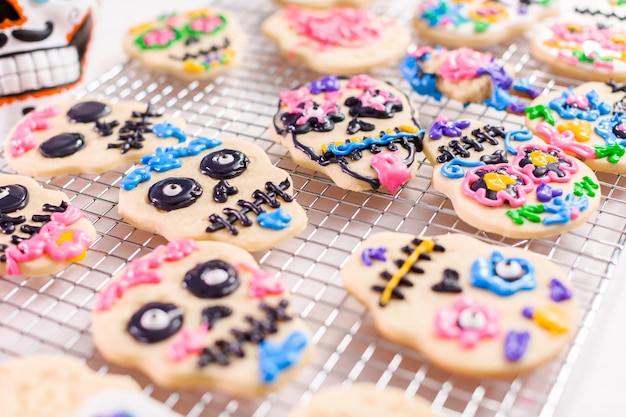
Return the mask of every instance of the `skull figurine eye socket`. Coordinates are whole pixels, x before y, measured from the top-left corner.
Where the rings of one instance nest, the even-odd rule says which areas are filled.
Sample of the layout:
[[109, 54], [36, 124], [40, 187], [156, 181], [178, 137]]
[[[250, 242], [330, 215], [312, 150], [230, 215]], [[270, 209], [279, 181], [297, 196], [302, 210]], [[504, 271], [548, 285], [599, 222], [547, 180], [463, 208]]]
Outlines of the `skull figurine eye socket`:
[[133, 314], [127, 326], [127, 330], [138, 342], [151, 344], [159, 342], [168, 338], [175, 334], [182, 328], [183, 322], [183, 312], [176, 305], [169, 303], [152, 302], [145, 305]]
[[29, 198], [29, 194], [27, 188], [18, 184], [13, 184], [0, 187], [0, 213], [5, 214], [12, 213], [24, 208], [28, 204]]
[[200, 169], [202, 173], [216, 179], [224, 180], [236, 177], [242, 174], [247, 168], [249, 161], [248, 157], [243, 153], [239, 151], [230, 149], [223, 149], [211, 153], [205, 156], [200, 163]]
[[240, 282], [239, 277], [235, 269], [229, 264], [220, 260], [213, 260], [197, 265], [186, 273], [183, 284], [191, 293], [200, 298], [222, 298], [234, 292], [239, 286]]
[[170, 211], [187, 207], [196, 202], [203, 192], [201, 185], [195, 180], [191, 178], [176, 177], [178, 178], [167, 178], [154, 184], [149, 188], [148, 195], [149, 202], [157, 208], [166, 211]]

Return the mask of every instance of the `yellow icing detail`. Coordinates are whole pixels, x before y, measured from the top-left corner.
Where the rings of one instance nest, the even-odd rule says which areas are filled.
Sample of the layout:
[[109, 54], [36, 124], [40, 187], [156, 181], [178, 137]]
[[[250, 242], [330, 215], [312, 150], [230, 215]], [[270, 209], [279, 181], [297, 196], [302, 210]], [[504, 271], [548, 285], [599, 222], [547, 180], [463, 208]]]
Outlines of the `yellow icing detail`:
[[410, 271], [412, 266], [418, 261], [420, 255], [427, 252], [432, 252], [435, 246], [434, 240], [424, 240], [419, 244], [407, 258], [395, 274], [394, 273], [385, 286], [380, 298], [380, 305], [385, 306], [391, 298], [393, 291], [399, 284], [401, 279]]
[[546, 166], [550, 163], [554, 163], [558, 162], [558, 158], [551, 155], [545, 153], [540, 150], [535, 150], [530, 153], [529, 156], [533, 164], [538, 167], [542, 166]]
[[188, 59], [184, 61], [184, 70], [188, 72], [193, 72], [197, 73], [205, 71], [205, 68], [195, 60], [193, 59]]
[[563, 123], [559, 124], [557, 127], [558, 132], [562, 133], [563, 131], [568, 130], [574, 133], [575, 139], [579, 142], [588, 142], [591, 138], [591, 124], [588, 122], [580, 120], [573, 120]]
[[146, 22], [141, 24], [134, 26], [129, 29], [129, 33], [133, 35], [134, 35], [145, 32], [146, 31], [153, 28], [154, 24], [153, 22]]
[[508, 185], [513, 185], [517, 182], [513, 177], [494, 172], [491, 172], [484, 175], [484, 180], [488, 189], [494, 191], [501, 191], [505, 190]]
[[579, 24], [575, 23], [568, 23], [567, 26], [567, 30], [571, 32], [579, 32], [577, 33], [583, 32], [583, 26]]
[[229, 48], [223, 50], [223, 64], [225, 65], [230, 64], [235, 55], [235, 51], [233, 49]]
[[619, 34], [615, 34], [610, 37], [610, 40], [615, 43], [621, 44], [625, 44], [626, 42], [626, 35], [621, 33]]
[[195, 18], [209, 16], [212, 14], [210, 8], [201, 8], [203, 9], [194, 10], [187, 13], [185, 14], [190, 18]]
[[[479, 21], [484, 21], [492, 23], [504, 20], [508, 17], [508, 12], [506, 6], [494, 1], [490, 1], [480, 5], [474, 9], [469, 11], [468, 15], [472, 20]], [[482, 14], [478, 13], [482, 10]], [[483, 13], [487, 12], [487, 14]]]
[[419, 132], [419, 129], [417, 127], [409, 125], [400, 125], [399, 128], [402, 132], [411, 133], [415, 133]]
[[[56, 242], [57, 246], [61, 246], [64, 242], [70, 242], [73, 240], [74, 236], [74, 232], [72, 231], [66, 231], [61, 234], [61, 235], [57, 240]], [[82, 260], [86, 257], [87, 250], [85, 249], [77, 256], [69, 259], [69, 261], [74, 262], [78, 262]]]
[[549, 304], [551, 305], [534, 310], [533, 319], [539, 326], [551, 332], [558, 333], [565, 333], [568, 329], [569, 321], [566, 313], [562, 308], [555, 304]]

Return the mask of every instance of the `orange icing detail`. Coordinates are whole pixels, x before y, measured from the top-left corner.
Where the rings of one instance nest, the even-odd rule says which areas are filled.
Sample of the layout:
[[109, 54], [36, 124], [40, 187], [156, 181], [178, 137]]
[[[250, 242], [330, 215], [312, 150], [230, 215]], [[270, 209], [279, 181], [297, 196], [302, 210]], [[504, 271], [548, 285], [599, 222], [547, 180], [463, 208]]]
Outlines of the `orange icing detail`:
[[17, 21], [8, 20], [7, 18], [3, 18], [0, 22], [0, 29], [5, 29], [14, 26], [20, 26], [26, 22], [28, 18], [24, 14], [22, 8], [17, 4], [17, 0], [7, 0], [10, 5], [15, 9], [19, 16]]
[[568, 329], [569, 321], [566, 313], [562, 308], [555, 304], [550, 304], [548, 306], [534, 310], [533, 319], [539, 326], [551, 332], [558, 333], [565, 333]]
[[72, 31], [71, 31], [66, 35], [66, 39], [68, 43], [70, 43], [74, 37], [77, 31], [79, 30], [86, 20], [86, 19], [90, 17], [92, 11], [90, 7], [85, 15], [82, 20], [73, 27]]
[[615, 43], [620, 44], [625, 44], [626, 42], [626, 34], [620, 33], [619, 34], [615, 34], [610, 37], [610, 40]]
[[545, 166], [550, 163], [554, 163], [558, 162], [558, 158], [551, 155], [547, 154], [540, 150], [535, 150], [530, 153], [529, 156], [534, 166]]
[[501, 191], [505, 190], [508, 185], [513, 185], [517, 182], [513, 177], [495, 172], [491, 172], [484, 175], [484, 180], [486, 185], [489, 190], [496, 191]]
[[573, 23], [568, 23], [567, 26], [566, 25], [568, 31], [573, 32], [583, 32], [583, 26], [579, 24]]
[[563, 123], [560, 123], [557, 127], [558, 132], [562, 133], [567, 130], [574, 133], [575, 139], [579, 142], [588, 142], [591, 138], [591, 124], [588, 122], [580, 120], [574, 120]]
[[486, 21], [492, 23], [504, 20], [508, 17], [508, 12], [506, 6], [500, 3], [493, 1], [489, 1], [473, 9], [468, 12], [468, 16], [473, 20], [482, 21]]
[[417, 127], [408, 125], [400, 125], [399, 128], [402, 131], [408, 133], [415, 133], [419, 132], [419, 129]]

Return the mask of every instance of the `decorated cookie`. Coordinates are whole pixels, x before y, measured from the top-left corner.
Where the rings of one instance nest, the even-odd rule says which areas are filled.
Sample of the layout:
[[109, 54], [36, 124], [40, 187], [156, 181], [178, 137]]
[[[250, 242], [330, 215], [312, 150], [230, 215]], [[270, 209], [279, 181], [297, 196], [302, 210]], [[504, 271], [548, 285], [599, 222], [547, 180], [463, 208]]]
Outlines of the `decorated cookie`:
[[240, 62], [242, 52], [247, 42], [247, 38], [237, 19], [232, 13], [216, 8], [205, 8], [192, 11], [161, 16], [155, 20], [141, 24], [130, 29], [123, 42], [124, 50], [133, 58], [137, 59], [148, 68], [168, 72], [186, 80], [212, 79], [228, 71]]
[[92, 334], [98, 350], [110, 361], [128, 367], [140, 369], [158, 384], [170, 388], [191, 388], [216, 389], [243, 396], [259, 395], [275, 389], [290, 379], [312, 356], [310, 341], [303, 323], [288, 311], [289, 301], [288, 292], [277, 277], [260, 269], [251, 255], [242, 249], [225, 243], [175, 240], [143, 257], [132, 261], [98, 293], [92, 323]]
[[295, 408], [288, 417], [378, 417], [382, 416], [397, 417], [436, 417], [439, 416], [430, 410], [430, 405], [425, 400], [414, 396], [408, 397], [402, 389], [388, 386], [383, 389], [377, 389], [374, 383], [353, 383], [350, 387], [334, 386], [325, 388], [314, 394], [310, 401], [307, 405]]
[[92, 371], [77, 359], [70, 356], [47, 354], [36, 355], [14, 358], [0, 364], [0, 399], [3, 417], [50, 417], [73, 416], [85, 398], [107, 389], [114, 389], [132, 392], [140, 392], [140, 386], [128, 376], [110, 375], [99, 375]]
[[601, 16], [619, 19], [625, 22], [626, 18], [626, 0], [599, 0], [592, 2], [579, 2], [579, 5], [575, 9], [576, 13], [588, 16]]
[[186, 146], [161, 148], [142, 159], [142, 166], [132, 171], [122, 180], [118, 208], [123, 219], [138, 228], [163, 235], [169, 240], [181, 238], [192, 238], [198, 240], [212, 240], [228, 242], [252, 251], [268, 249], [304, 230], [307, 223], [306, 214], [294, 198], [292, 181], [288, 173], [272, 165], [266, 153], [258, 146], [248, 142], [229, 139], [220, 140], [199, 138], [191, 141]]
[[34, 110], [17, 121], [4, 144], [4, 156], [10, 167], [21, 174], [35, 176], [52, 176], [67, 173], [99, 173], [129, 163], [136, 162], [144, 155], [152, 153], [160, 146], [172, 145], [186, 140], [186, 136], [181, 129], [185, 122], [176, 117], [166, 116], [152, 108], [150, 104], [135, 102], [121, 102], [113, 103], [93, 98], [86, 98], [81, 100], [73, 100]]
[[529, 84], [527, 79], [514, 81], [511, 71], [496, 61], [493, 55], [464, 47], [452, 50], [448, 50], [438, 47], [425, 46], [417, 49], [405, 57], [401, 64], [401, 71], [403, 76], [419, 94], [430, 96], [438, 100], [445, 96], [465, 103], [474, 102], [481, 103], [499, 110], [505, 110], [514, 113], [522, 113], [527, 105], [511, 94], [514, 90], [522, 95], [527, 95], [533, 97], [540, 93], [536, 88]]
[[421, 0], [414, 21], [414, 25], [420, 37], [431, 43], [456, 48], [464, 46], [478, 48], [494, 45], [502, 41], [518, 37], [528, 30], [536, 21], [558, 14], [558, 8], [555, 0], [528, 0], [524, 1], [506, 0], [471, 0], [465, 1], [443, 0]]
[[75, 415], [67, 417], [181, 417], [181, 415], [174, 412], [164, 405], [139, 392], [109, 389], [99, 392], [87, 398], [81, 405]]
[[626, 151], [626, 84], [609, 81], [605, 83], [589, 82], [563, 91], [553, 92], [535, 99], [527, 110], [527, 126], [547, 142], [562, 149], [567, 153], [580, 159], [592, 169], [604, 172], [626, 173], [626, 159], [624, 155]]
[[95, 228], [80, 209], [70, 204], [67, 196], [63, 192], [43, 189], [31, 178], [16, 175], [0, 175], [0, 275], [42, 276], [56, 273], [71, 263], [80, 261], [85, 257], [87, 249], [96, 237]]
[[423, 134], [415, 117], [415, 113], [406, 95], [389, 84], [364, 75], [359, 75], [349, 78], [339, 78], [335, 76], [327, 76], [294, 90], [282, 92], [272, 131], [274, 138], [288, 149], [293, 159], [299, 164], [326, 174], [340, 187], [357, 191], [384, 188], [391, 193], [414, 176], [417, 170], [415, 153], [421, 151]]
[[571, 16], [554, 20], [549, 20], [540, 25], [534, 30], [531, 45], [531, 52], [536, 59], [550, 66], [557, 72], [580, 79], [602, 81], [612, 79], [620, 81], [626, 81], [626, 27], [622, 25], [607, 26], [594, 23], [588, 17], [578, 16]]
[[334, 7], [357, 7], [364, 6], [372, 2], [372, 0], [275, 0], [278, 4], [285, 5], [295, 5], [303, 7], [312, 8], [321, 8], [319, 9]]
[[588, 167], [569, 156], [561, 149], [545, 143], [524, 128], [514, 130], [470, 120], [449, 120], [441, 115], [430, 129], [424, 143], [424, 153], [433, 166], [432, 183], [435, 189], [447, 195], [451, 200], [456, 212], [461, 219], [477, 228], [514, 238], [527, 238], [557, 235], [585, 223], [599, 206], [601, 196], [597, 178]]
[[263, 33], [278, 44], [282, 54], [290, 58], [295, 56], [309, 68], [320, 73], [345, 75], [356, 74], [367, 71], [375, 67], [388, 65], [398, 61], [405, 52], [410, 42], [410, 32], [391, 19], [374, 15], [365, 9], [351, 8], [336, 8], [325, 10], [317, 10], [302, 8], [295, 6], [288, 6], [266, 19], [262, 26]]
[[494, 246], [464, 235], [456, 234], [417, 239], [408, 234], [386, 232], [372, 236], [351, 256], [341, 272], [345, 288], [368, 308], [381, 335], [387, 339], [420, 351], [437, 366], [455, 373], [479, 377], [508, 377], [530, 370], [550, 360], [567, 344], [578, 327], [577, 306], [564, 273], [547, 259], [518, 248]]

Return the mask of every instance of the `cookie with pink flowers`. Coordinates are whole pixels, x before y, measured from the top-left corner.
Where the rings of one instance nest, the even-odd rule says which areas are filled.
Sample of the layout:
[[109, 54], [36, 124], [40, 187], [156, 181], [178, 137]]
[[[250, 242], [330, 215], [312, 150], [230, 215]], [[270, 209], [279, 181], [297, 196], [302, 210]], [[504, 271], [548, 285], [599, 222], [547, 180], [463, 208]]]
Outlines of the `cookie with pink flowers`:
[[364, 6], [372, 2], [372, 0], [275, 0], [278, 4], [285, 5], [294, 5], [302, 7], [312, 8], [317, 9], [322, 9], [334, 7], [359, 7]]
[[79, 208], [71, 204], [69, 198], [63, 192], [44, 189], [31, 178], [15, 175], [0, 175], [0, 275], [43, 276], [56, 273], [73, 262], [78, 262], [84, 258], [87, 250], [96, 237], [96, 231], [93, 225]]
[[533, 31], [533, 36], [531, 42], [531, 52], [536, 59], [551, 67], [555, 71], [578, 79], [604, 81], [612, 79], [618, 81], [626, 81], [626, 27], [622, 24], [607, 25], [605, 21], [602, 25], [595, 23], [587, 17], [576, 15], [547, 21], [536, 27]]
[[175, 240], [154, 249], [150, 254], [131, 261], [97, 294], [91, 329], [96, 348], [111, 362], [142, 371], [158, 384], [170, 388], [188, 388], [215, 389], [242, 396], [262, 395], [280, 387], [292, 378], [312, 357], [312, 347], [306, 327], [289, 309], [289, 292], [277, 276], [261, 269], [249, 253], [237, 247], [224, 243]]
[[565, 274], [554, 264], [545, 258], [518, 248], [491, 245], [466, 235], [456, 234], [419, 238], [403, 233], [385, 232], [368, 237], [349, 259], [340, 273], [346, 289], [367, 307], [379, 332], [384, 338], [417, 350], [438, 366], [455, 373], [479, 377], [507, 377], [531, 370], [554, 358], [568, 343], [578, 327], [578, 307]]
[[354, 8], [337, 8], [318, 10], [290, 5], [272, 15], [263, 22], [262, 29], [264, 35], [276, 42], [282, 54], [289, 58], [295, 57], [312, 70], [325, 74], [351, 75], [368, 71], [376, 67], [393, 64], [399, 60], [405, 52], [411, 41], [409, 31], [391, 19], [373, 14], [366, 9]]
[[441, 114], [430, 128], [424, 141], [424, 152], [433, 167], [432, 182], [434, 188], [449, 197], [458, 216], [464, 221], [477, 228], [512, 238], [528, 238], [558, 235], [581, 225], [591, 218], [600, 204], [601, 196], [598, 180], [591, 169], [556, 146], [547, 144], [527, 129], [514, 129], [472, 120], [450, 120]]
[[415, 176], [417, 170], [416, 153], [421, 151], [423, 133], [416, 119], [416, 113], [406, 95], [391, 85], [366, 75], [358, 75], [349, 77], [326, 76], [293, 90], [285, 91], [280, 94], [278, 109], [270, 129], [275, 139], [288, 149], [295, 162], [308, 168], [325, 173], [340, 187], [355, 191], [384, 189], [391, 193]]

